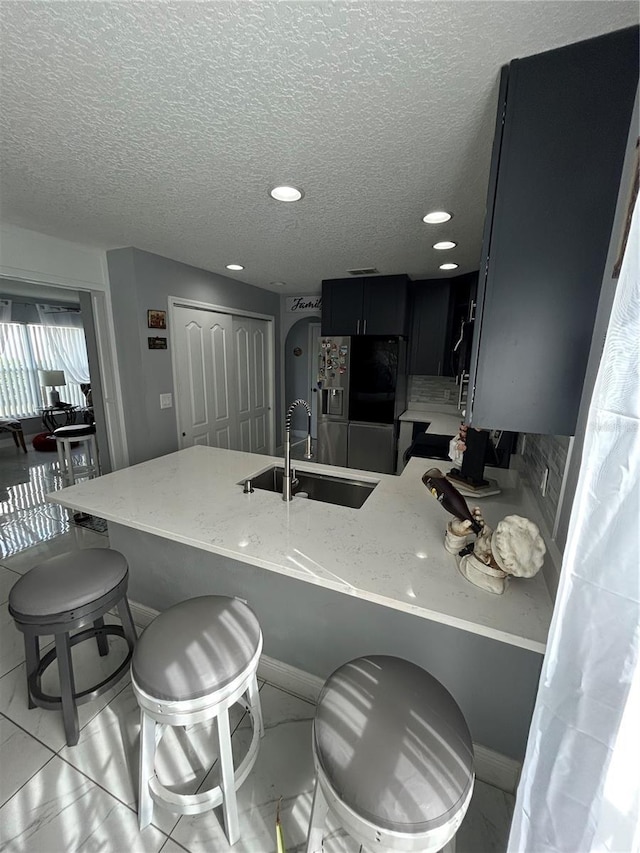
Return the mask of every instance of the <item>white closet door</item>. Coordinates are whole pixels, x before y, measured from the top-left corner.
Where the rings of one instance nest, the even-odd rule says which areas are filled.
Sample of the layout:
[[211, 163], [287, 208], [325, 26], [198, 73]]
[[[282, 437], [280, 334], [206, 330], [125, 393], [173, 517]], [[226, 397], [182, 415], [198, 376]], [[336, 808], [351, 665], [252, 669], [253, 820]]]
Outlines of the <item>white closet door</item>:
[[268, 322], [264, 320], [234, 316], [233, 321], [234, 355], [237, 372], [237, 385], [239, 450], [264, 454], [271, 454], [271, 430], [269, 376]]
[[239, 449], [236, 385], [234, 378], [232, 336], [233, 332], [231, 315], [212, 312], [196, 308], [177, 306], [174, 310], [174, 330], [173, 334], [176, 383], [175, 391], [181, 448], [199, 444], [229, 449]]

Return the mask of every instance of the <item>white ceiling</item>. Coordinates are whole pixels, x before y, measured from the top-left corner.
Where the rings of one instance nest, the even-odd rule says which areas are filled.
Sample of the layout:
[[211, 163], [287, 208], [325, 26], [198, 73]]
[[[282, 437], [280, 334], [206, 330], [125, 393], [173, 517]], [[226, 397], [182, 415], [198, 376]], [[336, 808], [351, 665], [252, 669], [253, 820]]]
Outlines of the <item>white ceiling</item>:
[[[66, 239], [107, 248], [132, 245], [271, 289], [270, 281], [285, 281], [288, 293], [318, 292], [321, 279], [345, 276], [347, 269], [374, 266], [382, 273], [408, 273], [412, 278], [437, 277], [439, 262], [457, 260], [463, 273], [478, 267], [500, 66], [513, 59], [638, 23], [638, 3], [588, 0], [486, 2], [375, 0], [364, 2], [245, 2], [21, 2], [0, 2], [0, 199], [3, 220]], [[287, 181], [305, 189], [305, 198], [297, 204], [279, 204], [268, 197], [269, 187]], [[434, 207], [453, 211], [454, 219], [446, 225], [427, 227], [420, 218]], [[459, 242], [452, 252], [435, 252], [430, 244], [445, 237]], [[243, 273], [226, 273], [229, 261], [245, 264]]]

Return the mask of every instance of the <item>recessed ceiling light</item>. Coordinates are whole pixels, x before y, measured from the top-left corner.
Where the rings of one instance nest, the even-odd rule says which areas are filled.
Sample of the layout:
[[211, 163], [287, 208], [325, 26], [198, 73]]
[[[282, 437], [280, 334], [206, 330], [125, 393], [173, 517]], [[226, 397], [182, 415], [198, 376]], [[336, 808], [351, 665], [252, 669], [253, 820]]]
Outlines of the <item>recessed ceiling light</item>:
[[454, 248], [457, 246], [457, 242], [451, 241], [446, 240], [442, 241], [433, 244], [433, 248], [437, 250], [446, 250]]
[[423, 217], [423, 221], [428, 224], [438, 224], [443, 223], [448, 221], [452, 218], [452, 214], [445, 211], [434, 211], [429, 213]]
[[239, 264], [235, 264], [231, 263], [233, 264], [228, 264], [227, 263], [226, 268], [233, 271], [240, 271], [244, 269], [244, 266]]
[[450, 270], [457, 269], [459, 265], [455, 263], [447, 263], [440, 265], [439, 269], [444, 270]]
[[269, 191], [272, 198], [279, 201], [286, 202], [294, 202], [300, 200], [304, 195], [303, 191], [293, 186], [287, 185], [281, 185], [273, 188]]
[[273, 281], [269, 283], [272, 286], [276, 286], [281, 287], [286, 286], [286, 283], [282, 281]]

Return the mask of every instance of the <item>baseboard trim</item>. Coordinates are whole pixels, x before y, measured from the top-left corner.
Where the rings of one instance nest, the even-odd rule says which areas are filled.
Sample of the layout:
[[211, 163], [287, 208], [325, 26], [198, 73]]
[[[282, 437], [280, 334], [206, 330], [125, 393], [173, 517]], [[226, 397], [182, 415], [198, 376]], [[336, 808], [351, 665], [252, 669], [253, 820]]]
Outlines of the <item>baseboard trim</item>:
[[478, 779], [510, 794], [515, 794], [519, 782], [522, 764], [516, 760], [495, 751], [480, 744], [474, 743], [474, 748], [476, 775]]
[[317, 701], [324, 683], [324, 679], [263, 654], [258, 669], [258, 676], [273, 685], [315, 704]]
[[153, 609], [134, 601], [129, 600], [129, 603], [134, 623], [137, 627], [145, 628], [159, 615], [159, 611]]
[[[258, 667], [258, 676], [273, 685], [305, 700], [316, 703], [324, 682], [322, 678], [263, 654]], [[474, 743], [476, 779], [491, 785], [511, 794], [515, 793], [520, 775], [521, 763], [482, 745]], [[140, 628], [146, 627], [158, 615], [158, 611], [130, 600], [130, 605], [134, 622]]]

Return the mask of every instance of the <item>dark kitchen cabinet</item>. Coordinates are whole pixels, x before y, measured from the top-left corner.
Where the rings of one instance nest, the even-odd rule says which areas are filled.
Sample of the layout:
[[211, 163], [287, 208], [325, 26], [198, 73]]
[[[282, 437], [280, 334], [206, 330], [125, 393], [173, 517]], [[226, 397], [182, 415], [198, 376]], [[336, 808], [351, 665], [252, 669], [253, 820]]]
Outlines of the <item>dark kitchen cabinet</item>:
[[445, 363], [445, 351], [450, 302], [450, 283], [445, 278], [427, 281], [415, 282], [410, 340], [409, 373], [415, 375], [428, 375], [437, 376], [448, 375], [448, 367]]
[[420, 280], [412, 282], [413, 293], [409, 347], [409, 373], [413, 375], [454, 376], [457, 372], [457, 359], [453, 349], [460, 335], [463, 321], [469, 319], [472, 303], [476, 297], [478, 272], [440, 279]]
[[322, 282], [322, 307], [321, 330], [323, 335], [341, 336], [356, 335], [378, 335], [407, 336], [407, 315], [409, 278], [405, 275], [384, 276], [326, 280]]
[[574, 435], [607, 253], [638, 82], [638, 27], [634, 27], [512, 62], [503, 71], [492, 161], [472, 355], [468, 418], [474, 426], [523, 432]]

